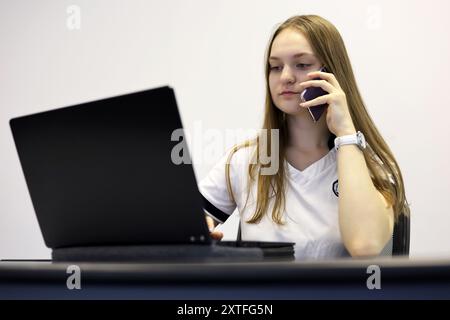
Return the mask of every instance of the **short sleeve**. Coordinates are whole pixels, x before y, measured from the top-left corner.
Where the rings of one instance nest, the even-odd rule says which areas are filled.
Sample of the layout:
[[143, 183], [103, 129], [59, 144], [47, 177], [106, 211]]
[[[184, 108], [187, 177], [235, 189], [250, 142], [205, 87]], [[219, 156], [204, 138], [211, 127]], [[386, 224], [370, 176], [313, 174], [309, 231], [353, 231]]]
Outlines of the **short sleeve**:
[[[220, 223], [224, 223], [232, 213], [233, 213], [237, 206], [235, 202], [230, 196], [227, 188], [226, 175], [226, 163], [229, 155], [228, 151], [213, 168], [209, 172], [206, 177], [201, 180], [199, 184], [199, 190], [202, 196], [204, 208], [207, 214]], [[230, 177], [232, 190], [235, 190], [235, 186], [233, 186], [234, 178]], [[230, 170], [230, 176], [233, 176], [232, 170]]]

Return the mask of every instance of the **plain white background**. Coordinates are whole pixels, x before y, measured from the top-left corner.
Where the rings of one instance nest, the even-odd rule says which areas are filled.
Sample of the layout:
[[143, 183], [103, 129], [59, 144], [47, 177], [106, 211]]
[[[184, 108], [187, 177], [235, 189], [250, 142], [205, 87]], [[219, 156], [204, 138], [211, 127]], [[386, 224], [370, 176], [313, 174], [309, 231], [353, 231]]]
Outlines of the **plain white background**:
[[[189, 135], [197, 179], [201, 179], [226, 149], [239, 140], [225, 139], [226, 133], [260, 127], [264, 100], [263, 57], [269, 37], [279, 23], [295, 14], [319, 14], [335, 24], [345, 41], [360, 89], [370, 114], [393, 151], [402, 169], [412, 212], [411, 257], [450, 257], [450, 214], [448, 208], [450, 193], [449, 143], [450, 131], [449, 119], [450, 49], [450, 2], [443, 0], [417, 1], [337, 1], [189, 0], [127, 1], [98, 0], [80, 1], [2, 1], [0, 8], [0, 258], [48, 258], [51, 252], [44, 244], [28, 193], [8, 124], [9, 118], [133, 91], [169, 84], [175, 89], [183, 123]], [[74, 30], [72, 4], [80, 10], [79, 28]], [[232, 236], [233, 226], [226, 226], [227, 237]]]

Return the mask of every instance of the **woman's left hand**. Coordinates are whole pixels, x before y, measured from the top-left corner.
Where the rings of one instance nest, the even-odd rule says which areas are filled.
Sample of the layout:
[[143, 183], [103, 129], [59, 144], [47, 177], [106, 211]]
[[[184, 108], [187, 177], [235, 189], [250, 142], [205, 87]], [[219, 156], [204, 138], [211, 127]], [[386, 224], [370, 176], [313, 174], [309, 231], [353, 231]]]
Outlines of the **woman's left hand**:
[[[300, 107], [308, 108], [320, 105], [326, 103], [328, 104], [326, 115], [326, 121], [328, 128], [334, 135], [339, 136], [351, 134], [356, 132], [349, 110], [345, 94], [338, 82], [333, 74], [319, 71], [311, 72], [307, 75], [310, 80], [300, 83], [300, 90], [302, 91], [309, 87], [319, 87], [328, 92], [328, 94], [318, 97], [312, 100], [300, 103]], [[314, 80], [314, 78], [320, 78], [320, 80]]]

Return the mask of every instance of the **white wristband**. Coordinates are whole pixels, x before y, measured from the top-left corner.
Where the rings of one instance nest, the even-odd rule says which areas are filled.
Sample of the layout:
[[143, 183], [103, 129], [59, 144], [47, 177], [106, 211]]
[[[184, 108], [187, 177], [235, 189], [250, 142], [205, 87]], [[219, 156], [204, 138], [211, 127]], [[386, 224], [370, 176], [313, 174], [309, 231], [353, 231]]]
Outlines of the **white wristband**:
[[334, 145], [335, 143], [336, 150], [338, 150], [340, 146], [345, 145], [352, 144], [356, 144], [363, 151], [366, 147], [366, 143], [364, 135], [359, 131], [354, 134], [337, 137], [334, 141]]

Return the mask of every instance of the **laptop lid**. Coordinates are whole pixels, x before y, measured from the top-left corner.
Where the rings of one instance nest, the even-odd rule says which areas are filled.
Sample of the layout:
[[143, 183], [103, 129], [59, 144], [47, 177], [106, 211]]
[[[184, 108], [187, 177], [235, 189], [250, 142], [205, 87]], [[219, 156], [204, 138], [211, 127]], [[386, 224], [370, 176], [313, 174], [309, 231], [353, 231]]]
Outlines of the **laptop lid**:
[[177, 165], [172, 160], [172, 155], [190, 159], [184, 137], [171, 141], [172, 133], [182, 126], [173, 89], [168, 86], [80, 104], [12, 119], [10, 125], [30, 195], [45, 243], [50, 248], [92, 245], [179, 243], [211, 243], [193, 169], [191, 163]]

